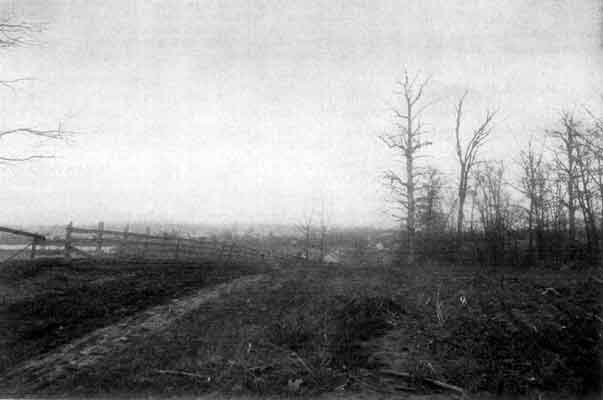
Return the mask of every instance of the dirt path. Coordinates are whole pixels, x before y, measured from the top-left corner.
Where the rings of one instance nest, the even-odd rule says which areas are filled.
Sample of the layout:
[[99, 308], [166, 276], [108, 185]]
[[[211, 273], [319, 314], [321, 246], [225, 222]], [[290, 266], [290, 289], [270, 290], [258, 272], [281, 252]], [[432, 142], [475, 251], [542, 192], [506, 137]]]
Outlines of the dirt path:
[[19, 365], [0, 378], [0, 393], [14, 392], [23, 393], [34, 393], [45, 386], [49, 382], [59, 380], [69, 375], [71, 371], [94, 364], [128, 347], [130, 340], [163, 331], [176, 321], [204, 304], [220, 298], [270, 281], [270, 276], [263, 274], [238, 278], [232, 281], [209, 288], [203, 288], [191, 295], [174, 300], [167, 304], [157, 306], [122, 320], [116, 324], [99, 329], [85, 336], [59, 348], [52, 352], [27, 361]]

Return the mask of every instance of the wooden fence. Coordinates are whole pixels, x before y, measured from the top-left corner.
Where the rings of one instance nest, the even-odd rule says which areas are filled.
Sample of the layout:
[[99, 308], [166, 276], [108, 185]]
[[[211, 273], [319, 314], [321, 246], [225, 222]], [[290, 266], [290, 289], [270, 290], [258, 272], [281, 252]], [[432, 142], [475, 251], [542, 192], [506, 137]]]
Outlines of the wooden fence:
[[0, 227], [0, 231], [6, 232], [27, 237], [31, 239], [23, 248], [3, 261], [26, 257], [26, 253], [29, 249], [29, 258], [46, 257], [61, 257], [68, 261], [85, 258], [90, 259], [108, 259], [125, 260], [135, 262], [197, 262], [208, 261], [212, 262], [279, 263], [292, 257], [266, 250], [262, 250], [233, 241], [213, 240], [205, 238], [186, 238], [175, 235], [151, 235], [148, 227], [145, 233], [130, 232], [128, 226], [122, 231], [104, 229], [104, 225], [101, 221], [96, 229], [75, 227], [71, 222], [66, 228], [64, 238], [58, 239], [49, 239], [39, 234]]
[[29, 252], [29, 258], [34, 259], [37, 253], [36, 252], [38, 244], [45, 241], [46, 239], [44, 236], [39, 234], [10, 228], [6, 227], [0, 227], [0, 232], [3, 232], [18, 236], [23, 236], [29, 240], [24, 244], [22, 242], [19, 246], [20, 248], [13, 252], [5, 259], [2, 261], [8, 261], [19, 257], [25, 255]]

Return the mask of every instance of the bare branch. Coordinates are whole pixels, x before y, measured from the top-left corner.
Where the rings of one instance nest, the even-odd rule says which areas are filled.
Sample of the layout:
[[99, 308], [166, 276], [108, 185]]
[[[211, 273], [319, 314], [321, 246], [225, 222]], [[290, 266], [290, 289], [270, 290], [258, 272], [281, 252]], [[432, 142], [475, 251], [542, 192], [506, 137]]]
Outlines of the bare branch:
[[[26, 128], [17, 128], [0, 131], [0, 141], [10, 136], [19, 136], [36, 138], [45, 140], [58, 141], [68, 141], [71, 136], [77, 134], [77, 132], [64, 130], [60, 124], [57, 129], [43, 130], [25, 127]], [[0, 162], [4, 164], [24, 162], [42, 159], [50, 159], [55, 157], [51, 154], [33, 154], [29, 155], [17, 156], [0, 155]]]
[[51, 159], [56, 157], [52, 155], [29, 155], [31, 156], [19, 157], [10, 157], [0, 156], [0, 162], [5, 163], [25, 162], [37, 159]]
[[[419, 86], [417, 93], [413, 99], [412, 100], [412, 105], [414, 106], [422, 97], [424, 89], [430, 82], [432, 77], [428, 77], [420, 83]], [[413, 87], [414, 85], [414, 80], [413, 82]]]
[[[35, 38], [37, 33], [42, 31], [44, 27], [42, 24], [37, 24], [26, 22], [12, 22], [5, 19], [0, 22], [0, 49], [6, 49], [28, 45], [38, 44]], [[66, 131], [59, 125], [57, 129], [38, 129], [30, 127], [22, 127], [4, 130], [0, 130], [0, 140], [9, 137], [16, 136], [52, 140], [67, 140], [70, 135], [76, 132]], [[39, 159], [53, 158], [53, 155], [41, 154], [32, 154], [20, 156], [6, 155], [0, 156], [0, 163], [7, 164], [23, 162]], [[8, 80], [0, 80], [0, 86], [14, 91], [16, 89], [15, 85], [21, 82], [33, 80], [33, 78], [27, 77], [23, 78]]]
[[463, 105], [466, 97], [468, 93], [467, 89], [459, 100], [459, 101], [456, 107], [455, 133], [456, 141], [456, 150], [459, 161], [463, 164], [464, 162], [462, 155], [461, 144], [460, 131], [462, 116]]
[[0, 86], [2, 86], [9, 89], [14, 92], [16, 91], [15, 84], [20, 82], [31, 81], [36, 80], [33, 78], [18, 78], [20, 79], [6, 80], [0, 80]]
[[9, 23], [5, 22], [0, 24], [0, 47], [5, 49], [9, 48], [35, 44], [34, 34], [41, 30], [41, 26], [38, 24], [33, 24], [24, 22], [20, 23]]
[[73, 134], [76, 132], [64, 131], [59, 125], [59, 128], [51, 130], [41, 130], [30, 128], [18, 128], [0, 131], [0, 139], [10, 135], [21, 135], [34, 136], [52, 139], [61, 139], [66, 137], [66, 135]]
[[462, 235], [464, 216], [464, 206], [468, 188], [468, 181], [472, 170], [474, 166], [478, 161], [477, 159], [479, 150], [491, 133], [493, 128], [493, 122], [496, 112], [494, 111], [487, 111], [486, 115], [482, 123], [474, 130], [472, 135], [468, 142], [463, 147], [461, 133], [461, 126], [463, 115], [463, 109], [465, 100], [468, 94], [467, 89], [460, 98], [455, 109], [455, 125], [454, 129], [455, 139], [455, 148], [460, 167], [459, 173], [458, 194], [458, 204], [457, 231], [460, 247]]

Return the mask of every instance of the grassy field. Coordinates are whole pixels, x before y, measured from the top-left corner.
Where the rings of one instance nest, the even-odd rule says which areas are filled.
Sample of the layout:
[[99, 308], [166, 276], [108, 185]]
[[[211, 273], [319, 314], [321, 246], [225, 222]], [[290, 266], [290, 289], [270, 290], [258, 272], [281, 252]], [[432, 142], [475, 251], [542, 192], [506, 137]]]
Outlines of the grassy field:
[[[258, 395], [318, 395], [322, 393], [459, 394], [453, 386], [482, 398], [486, 393], [512, 395], [579, 396], [601, 392], [601, 276], [595, 271], [502, 271], [430, 265], [419, 268], [386, 269], [288, 265], [271, 271], [238, 266], [181, 265], [65, 265], [24, 263], [3, 271], [2, 287], [6, 295], [1, 309], [4, 325], [0, 335], [0, 389], [6, 393], [57, 395], [198, 395], [214, 391]], [[249, 284], [225, 291], [174, 319], [164, 328], [132, 336], [119, 346], [108, 344], [102, 356], [73, 368], [63, 376], [30, 376], [30, 381], [42, 382], [32, 394], [18, 385], [18, 381], [2, 378], [29, 359], [52, 352], [75, 339], [176, 298], [201, 292], [234, 278], [254, 274], [262, 278]], [[71, 357], [68, 350], [61, 357]]]

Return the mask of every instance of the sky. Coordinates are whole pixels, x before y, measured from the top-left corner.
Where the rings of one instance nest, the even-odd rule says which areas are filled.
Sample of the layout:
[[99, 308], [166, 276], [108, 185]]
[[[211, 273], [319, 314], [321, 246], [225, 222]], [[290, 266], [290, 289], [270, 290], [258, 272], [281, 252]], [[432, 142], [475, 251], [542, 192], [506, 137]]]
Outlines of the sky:
[[434, 144], [426, 150], [427, 161], [445, 172], [447, 183], [454, 185], [456, 167], [453, 148], [454, 104], [467, 89], [465, 133], [490, 109], [499, 110], [493, 137], [484, 149], [484, 157], [512, 163], [529, 138], [553, 126], [561, 110], [589, 107], [600, 112], [603, 89], [603, 21], [601, 0], [447, 0], [359, 1], [315, 0], [152, 1], [0, 0], [0, 15], [9, 20], [43, 23], [35, 45], [0, 51], [0, 79], [33, 78], [19, 83], [14, 90], [0, 87], [0, 130], [20, 126], [66, 129], [77, 132], [68, 143], [34, 143], [18, 140], [0, 142], [1, 154], [29, 151], [53, 153], [56, 158], [0, 168], [0, 220], [3, 225], [90, 223], [97, 221], [161, 221], [195, 223], [296, 223], [324, 207], [331, 225], [391, 226], [387, 211], [387, 194], [380, 177], [383, 170], [395, 167], [393, 154], [377, 139], [379, 135], [394, 130], [391, 108], [399, 104], [396, 85], [405, 72], [431, 78], [425, 97], [434, 103], [422, 117]]

